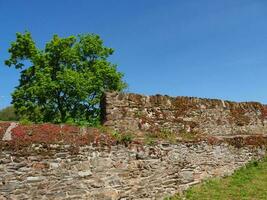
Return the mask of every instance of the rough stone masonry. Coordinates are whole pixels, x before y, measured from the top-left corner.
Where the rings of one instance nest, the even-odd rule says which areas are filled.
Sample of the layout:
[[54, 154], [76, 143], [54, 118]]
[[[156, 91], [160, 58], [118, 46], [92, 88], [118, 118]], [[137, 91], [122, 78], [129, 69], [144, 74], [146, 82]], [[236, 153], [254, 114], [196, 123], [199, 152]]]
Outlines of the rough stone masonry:
[[[69, 199], [112, 200], [161, 200], [166, 197], [182, 191], [190, 186], [210, 177], [230, 175], [237, 169], [252, 160], [257, 160], [266, 156], [266, 146], [267, 142], [266, 129], [266, 106], [258, 103], [237, 103], [226, 101], [183, 97], [153, 96], [145, 96], [134, 94], [107, 93], [103, 99], [101, 105], [103, 124], [122, 133], [130, 132], [139, 136], [147, 132], [172, 132], [178, 135], [185, 132], [189, 134], [199, 133], [207, 137], [203, 140], [171, 142], [160, 140], [152, 145], [130, 142], [126, 145], [118, 144], [96, 146], [94, 143], [81, 146], [74, 146], [60, 143], [56, 144], [31, 144], [22, 148], [9, 148], [13, 141], [0, 141], [0, 200], [32, 199], [57, 200]], [[12, 135], [12, 126], [5, 135]]]
[[146, 96], [137, 94], [113, 93], [106, 93], [102, 100], [102, 105], [101, 103], [103, 124], [123, 132], [130, 132], [134, 133], [143, 132], [158, 132], [163, 131], [174, 132], [178, 134], [183, 132], [192, 133], [199, 133], [209, 135], [232, 135], [255, 134], [263, 134], [267, 133], [267, 106], [256, 102], [251, 102], [239, 103], [213, 99], [206, 99], [187, 97], [172, 97], [159, 95], [151, 96]]
[[189, 186], [198, 183], [202, 180], [209, 177], [230, 175], [236, 169], [244, 165], [251, 160], [256, 160], [261, 158], [266, 154], [266, 149], [262, 147], [245, 147], [237, 148], [225, 143], [212, 145], [205, 142], [200, 142], [196, 143], [180, 143], [176, 144], [162, 143], [152, 146], [139, 146], [133, 145], [126, 147], [122, 145], [112, 146], [111, 149], [106, 147], [96, 147], [89, 145], [81, 147], [74, 155], [69, 145], [52, 145], [48, 146], [36, 145], [31, 146], [21, 152], [16, 152], [5, 150], [0, 153], [0, 200], [7, 200], [39, 199], [48, 200], [88, 200], [143, 200], [162, 199], [185, 189]]

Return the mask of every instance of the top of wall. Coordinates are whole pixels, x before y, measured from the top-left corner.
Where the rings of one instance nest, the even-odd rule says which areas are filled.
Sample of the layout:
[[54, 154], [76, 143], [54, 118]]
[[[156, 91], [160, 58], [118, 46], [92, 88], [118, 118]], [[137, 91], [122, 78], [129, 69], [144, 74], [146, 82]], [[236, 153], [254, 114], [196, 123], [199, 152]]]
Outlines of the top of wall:
[[[249, 109], [261, 109], [267, 106], [258, 102], [237, 102], [225, 100], [215, 99], [203, 98], [193, 97], [179, 96], [175, 97], [166, 95], [162, 95], [158, 94], [149, 96], [148, 95], [144, 95], [133, 93], [123, 93], [113, 92], [109, 92], [104, 94], [107, 104], [111, 103], [115, 106], [134, 106], [151, 107], [155, 107], [155, 106], [163, 108], [176, 108], [181, 106], [181, 104], [194, 104], [199, 107], [202, 106], [206, 106], [206, 108], [211, 108], [218, 107], [226, 109], [238, 108]], [[114, 101], [114, 97], [116, 97], [116, 101]]]
[[173, 132], [197, 132], [206, 134], [217, 135], [257, 134], [267, 133], [267, 106], [257, 102], [237, 102], [213, 99], [190, 97], [172, 97], [165, 95], [158, 95], [148, 96], [130, 93], [123, 93], [111, 92], [104, 95], [101, 104], [102, 116], [103, 124], [119, 130], [136, 132], [137, 131], [147, 131], [151, 132], [160, 131], [163, 129]]

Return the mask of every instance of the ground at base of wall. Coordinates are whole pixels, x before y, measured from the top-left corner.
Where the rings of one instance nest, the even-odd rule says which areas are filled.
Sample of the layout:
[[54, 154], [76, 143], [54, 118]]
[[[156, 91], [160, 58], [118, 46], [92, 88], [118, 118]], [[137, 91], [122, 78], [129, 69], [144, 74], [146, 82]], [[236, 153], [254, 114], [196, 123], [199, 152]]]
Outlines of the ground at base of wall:
[[182, 199], [191, 200], [223, 200], [227, 199], [232, 200], [266, 200], [267, 198], [267, 162], [267, 158], [266, 158], [259, 162], [255, 161], [251, 162], [244, 167], [238, 170], [231, 176], [223, 178], [216, 178], [208, 180], [201, 184], [196, 185], [184, 192], [183, 196], [178, 194], [177, 195], [164, 200], [184, 200]]

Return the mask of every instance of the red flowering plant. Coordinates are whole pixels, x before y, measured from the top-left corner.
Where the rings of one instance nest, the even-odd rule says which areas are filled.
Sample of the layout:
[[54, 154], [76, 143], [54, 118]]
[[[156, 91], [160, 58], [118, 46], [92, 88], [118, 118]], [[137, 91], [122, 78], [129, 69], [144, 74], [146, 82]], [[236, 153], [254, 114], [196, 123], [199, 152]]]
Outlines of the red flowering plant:
[[[12, 138], [13, 142], [22, 144], [24, 145], [34, 143], [43, 143], [48, 144], [57, 143], [62, 144], [81, 145], [85, 145], [91, 143], [110, 143], [106, 137], [99, 135], [102, 135], [97, 128], [92, 128], [86, 127], [80, 128], [79, 126], [69, 125], [60, 125], [45, 123], [47, 124], [24, 125], [20, 124], [12, 130]], [[101, 139], [101, 142], [97, 141]]]
[[34, 142], [43, 143], [41, 142], [47, 143], [51, 143], [58, 142], [62, 141], [68, 132], [65, 132], [72, 130], [72, 134], [75, 128], [67, 129], [60, 125], [50, 124], [39, 124], [35, 125], [19, 125], [15, 128], [12, 131], [12, 138], [15, 140], [22, 140]]
[[114, 134], [111, 134], [110, 130], [101, 130], [101, 128], [85, 127], [78, 127], [80, 126], [61, 124], [63, 125], [46, 123], [44, 124], [30, 124], [26, 125], [22, 124], [18, 124], [16, 127], [11, 130], [12, 134], [12, 140], [8, 142], [9, 146], [18, 148], [20, 147], [27, 146], [30, 144], [68, 144], [75, 147], [91, 144], [95, 146], [106, 146], [110, 147], [113, 145], [120, 143], [124, 144], [129, 142], [114, 137]]

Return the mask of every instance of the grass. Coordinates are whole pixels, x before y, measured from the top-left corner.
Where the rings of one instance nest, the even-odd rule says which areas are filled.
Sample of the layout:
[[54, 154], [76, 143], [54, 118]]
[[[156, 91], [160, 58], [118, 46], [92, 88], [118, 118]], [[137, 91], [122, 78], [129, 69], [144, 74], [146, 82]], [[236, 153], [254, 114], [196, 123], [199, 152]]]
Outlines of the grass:
[[167, 129], [161, 129], [161, 131], [155, 132], [149, 132], [145, 134], [145, 144], [151, 145], [155, 144], [157, 140], [162, 139], [160, 140], [165, 140], [171, 143], [175, 143], [176, 139], [176, 134]]
[[156, 132], [148, 132], [144, 135], [145, 141], [144, 139], [145, 144], [149, 145], [153, 145], [157, 143], [158, 140], [163, 140], [167, 141], [171, 143], [176, 143], [180, 141], [196, 141], [200, 139], [201, 135], [193, 132], [186, 132], [185, 130], [180, 132], [178, 134], [168, 129], [162, 128], [160, 131]]
[[209, 180], [201, 184], [194, 186], [185, 192], [182, 196], [178, 195], [168, 198], [164, 200], [181, 200], [185, 199], [192, 200], [267, 200], [267, 158], [266, 158], [259, 162], [254, 161], [250, 163], [237, 171], [231, 176], [223, 178], [217, 178]]
[[194, 141], [199, 139], [200, 135], [196, 133], [192, 132], [187, 132], [184, 130], [179, 133], [179, 137], [183, 139], [181, 140], [188, 141]]

